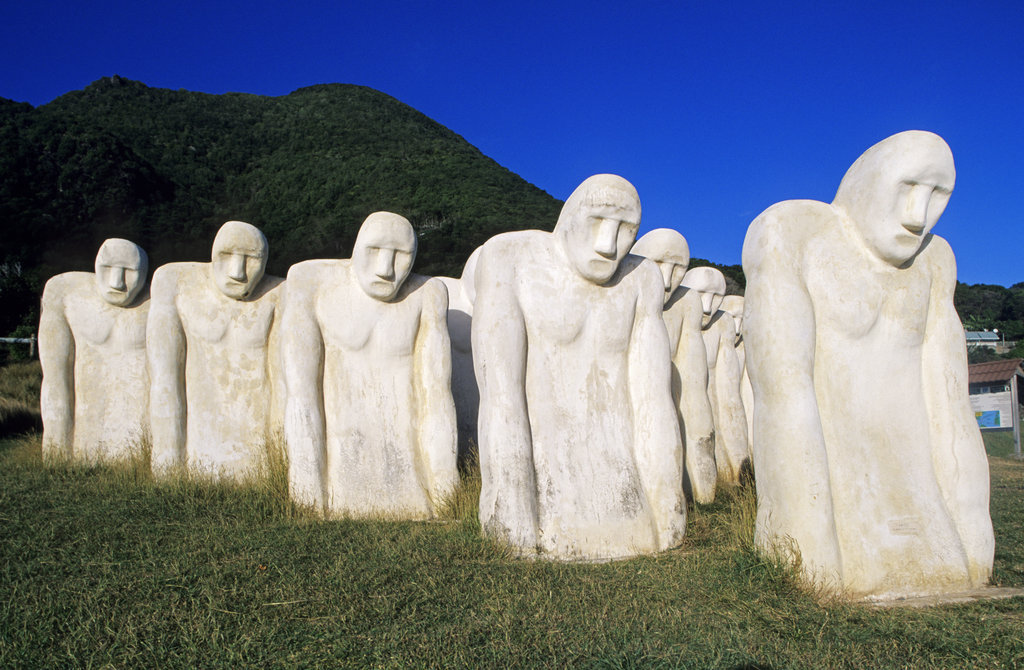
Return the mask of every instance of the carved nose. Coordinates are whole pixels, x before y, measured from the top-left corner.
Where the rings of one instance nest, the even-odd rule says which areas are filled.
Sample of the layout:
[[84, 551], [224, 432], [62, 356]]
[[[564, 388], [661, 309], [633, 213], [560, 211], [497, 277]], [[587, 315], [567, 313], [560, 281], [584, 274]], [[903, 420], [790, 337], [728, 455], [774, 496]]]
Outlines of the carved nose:
[[395, 256], [395, 251], [392, 249], [380, 249], [377, 256], [376, 263], [375, 273], [379, 278], [387, 280], [393, 280], [395, 276], [394, 264]]
[[660, 268], [662, 273], [665, 292], [671, 291], [672, 276], [674, 269], [674, 265], [670, 263], [663, 263]]
[[927, 218], [927, 214], [932, 190], [924, 184], [917, 184], [912, 188], [908, 198], [907, 209], [907, 223], [911, 224], [910, 228], [915, 232], [919, 232], [924, 228]]
[[247, 282], [247, 276], [245, 266], [246, 257], [241, 254], [232, 254], [228, 264], [228, 274], [230, 278], [238, 282]]
[[125, 268], [113, 267], [110, 269], [109, 284], [110, 288], [119, 291], [126, 291], [125, 272]]
[[595, 251], [602, 256], [610, 259], [614, 259], [616, 255], [617, 249], [618, 222], [612, 219], [605, 219], [600, 225], [594, 247]]

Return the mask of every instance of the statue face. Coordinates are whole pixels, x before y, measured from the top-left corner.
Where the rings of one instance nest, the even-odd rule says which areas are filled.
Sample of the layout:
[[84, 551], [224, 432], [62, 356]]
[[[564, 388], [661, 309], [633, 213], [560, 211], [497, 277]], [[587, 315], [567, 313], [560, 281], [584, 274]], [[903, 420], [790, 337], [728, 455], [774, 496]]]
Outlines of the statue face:
[[131, 304], [144, 286], [148, 267], [148, 260], [144, 251], [132, 242], [121, 239], [108, 239], [101, 245], [95, 260], [95, 279], [99, 295], [108, 303], [115, 306], [124, 307]]
[[395, 297], [409, 274], [415, 258], [417, 243], [416, 237], [411, 225], [404, 217], [386, 212], [376, 212], [366, 219], [361, 227], [354, 246], [351, 262], [361, 289], [372, 298], [387, 302]]
[[665, 305], [682, 282], [690, 261], [690, 254], [687, 241], [679, 232], [672, 229], [661, 228], [650, 231], [640, 238], [631, 249], [631, 253], [649, 258], [657, 264], [662, 274], [665, 293], [664, 300]]
[[936, 135], [920, 131], [907, 131], [884, 140], [865, 152], [850, 169], [841, 184], [835, 203], [844, 209], [859, 231], [869, 250], [882, 260], [898, 268], [915, 256], [946, 207], [955, 182], [955, 169], [951, 152], [943, 140]]
[[734, 319], [736, 328], [738, 334], [742, 332], [742, 322], [743, 320], [742, 315], [742, 311], [738, 314], [733, 314]]
[[687, 269], [687, 265], [683, 265], [670, 261], [655, 261], [663, 277], [664, 295], [663, 303], [667, 303], [681, 283]]
[[605, 196], [593, 202], [582, 201], [576, 211], [565, 221], [560, 220], [557, 230], [563, 250], [571, 266], [582, 278], [601, 286], [609, 281], [634, 242], [639, 226], [640, 213], [639, 202], [632, 199], [627, 192], [604, 190], [598, 195]]
[[742, 326], [744, 306], [744, 299], [742, 296], [730, 295], [723, 299], [720, 309], [731, 315], [734, 319], [738, 338], [742, 330]]
[[868, 204], [864, 216], [855, 220], [866, 242], [873, 253], [886, 262], [898, 266], [902, 265], [915, 255], [945, 209], [952, 191], [954, 179], [952, 170], [942, 170], [940, 166], [906, 165], [890, 174], [886, 184], [880, 184], [873, 202]]
[[226, 296], [235, 300], [241, 300], [250, 296], [263, 276], [265, 269], [268, 252], [267, 240], [258, 229], [244, 222], [231, 221], [223, 224], [214, 241], [212, 252], [212, 278], [218, 289]]
[[720, 309], [724, 296], [723, 294], [706, 291], [699, 292], [703, 311], [702, 320], [702, 325], [707, 328], [714, 314]]
[[727, 289], [725, 278], [721, 271], [710, 267], [700, 267], [689, 270], [684, 276], [682, 284], [698, 292], [702, 306], [702, 327], [707, 327], [715, 313], [720, 309]]

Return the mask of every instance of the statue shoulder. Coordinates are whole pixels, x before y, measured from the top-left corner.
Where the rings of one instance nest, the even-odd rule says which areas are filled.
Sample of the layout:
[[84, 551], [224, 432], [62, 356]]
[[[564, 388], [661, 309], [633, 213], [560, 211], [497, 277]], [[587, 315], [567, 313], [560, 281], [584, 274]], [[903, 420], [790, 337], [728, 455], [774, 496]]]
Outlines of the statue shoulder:
[[280, 290], [283, 286], [285, 282], [285, 278], [274, 275], [264, 275], [260, 283], [266, 286], [266, 292], [270, 292]]
[[474, 281], [478, 291], [481, 286], [495, 288], [502, 287], [510, 289], [521, 266], [535, 261], [537, 253], [544, 243], [544, 236], [550, 236], [549, 233], [531, 230], [502, 233], [491, 238], [481, 246], [474, 275]]
[[331, 259], [316, 259], [299, 262], [291, 266], [287, 273], [286, 283], [291, 286], [308, 282], [318, 282], [347, 269], [349, 260]]
[[734, 336], [736, 331], [735, 328], [735, 322], [732, 316], [723, 310], [719, 310], [714, 314], [705, 330], [712, 332], [723, 338], [728, 339], [729, 336]]
[[684, 314], [694, 314], [702, 315], [703, 309], [698, 292], [691, 288], [684, 286], [680, 286], [672, 295], [665, 307], [665, 312], [678, 312]]
[[951, 266], [955, 268], [955, 257], [953, 251], [949, 242], [942, 237], [934, 234], [929, 234], [922, 246], [921, 255], [929, 259], [929, 264], [936, 265]]
[[643, 290], [656, 293], [660, 304], [664, 301], [664, 282], [660, 271], [655, 262], [648, 258], [628, 253], [622, 260], [616, 273], [622, 278], [631, 278], [639, 284]]
[[923, 244], [918, 256], [919, 260], [924, 261], [925, 269], [934, 282], [955, 287], [957, 270], [955, 256], [949, 243], [944, 238], [930, 233]]
[[487, 271], [497, 264], [508, 266], [513, 264], [521, 258], [530, 258], [550, 247], [554, 236], [548, 232], [537, 230], [525, 230], [503, 233], [490, 238], [481, 248], [476, 272]]
[[276, 302], [280, 300], [284, 293], [285, 283], [285, 279], [274, 275], [264, 275], [261, 279], [254, 293], [250, 296], [249, 301], [267, 300], [272, 302]]
[[743, 247], [743, 264], [745, 272], [760, 266], [765, 260], [783, 255], [791, 262], [798, 259], [811, 239], [838, 227], [838, 214], [831, 204], [813, 200], [790, 200], [774, 204], [759, 215], [749, 226]]
[[432, 278], [443, 284], [449, 296], [456, 295], [461, 292], [461, 280], [456, 278], [444, 276], [440, 276]]
[[431, 276], [414, 273], [410, 273], [406, 278], [402, 284], [399, 292], [399, 296], [406, 297], [414, 294], [419, 295], [425, 295], [428, 293], [436, 295], [442, 292], [447, 295], [445, 285], [437, 278]]
[[150, 296], [152, 300], [159, 301], [172, 300], [182, 292], [189, 292], [191, 288], [209, 281], [207, 269], [210, 263], [190, 262], [176, 262], [163, 265], [155, 269], [150, 285]]
[[66, 297], [73, 295], [80, 296], [86, 294], [96, 295], [95, 274], [86, 272], [68, 272], [53, 276], [45, 284], [42, 295], [42, 303], [51, 307], [63, 302]]
[[160, 266], [154, 271], [151, 285], [156, 286], [170, 282], [195, 281], [200, 277], [207, 274], [207, 269], [210, 263], [192, 262], [173, 262]]
[[419, 295], [423, 305], [428, 307], [432, 306], [446, 311], [449, 300], [449, 293], [446, 285], [440, 278], [416, 274], [410, 274], [402, 288], [404, 293], [410, 293], [414, 292]]

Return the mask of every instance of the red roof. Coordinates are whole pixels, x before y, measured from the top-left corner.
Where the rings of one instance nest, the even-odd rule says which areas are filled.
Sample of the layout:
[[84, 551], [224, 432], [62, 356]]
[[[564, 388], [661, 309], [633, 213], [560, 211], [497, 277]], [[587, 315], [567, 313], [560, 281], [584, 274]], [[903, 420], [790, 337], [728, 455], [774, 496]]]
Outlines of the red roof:
[[998, 360], [968, 365], [970, 384], [999, 382], [1004, 383], [1011, 379], [1016, 374], [1024, 374], [1021, 369], [1021, 364], [1024, 359], [1018, 358], [1014, 359]]

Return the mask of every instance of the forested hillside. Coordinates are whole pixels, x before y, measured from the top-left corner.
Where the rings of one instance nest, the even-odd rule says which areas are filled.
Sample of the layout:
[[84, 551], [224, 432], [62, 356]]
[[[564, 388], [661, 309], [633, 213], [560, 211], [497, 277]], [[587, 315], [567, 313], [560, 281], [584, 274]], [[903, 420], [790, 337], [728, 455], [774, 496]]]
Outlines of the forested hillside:
[[[0, 299], [0, 321], [22, 311], [21, 301], [53, 273], [90, 268], [99, 242], [113, 236], [134, 240], [148, 251], [152, 267], [174, 260], [208, 260], [213, 234], [224, 221], [239, 218], [263, 229], [272, 249], [267, 271], [282, 275], [293, 262], [316, 257], [347, 257], [362, 219], [375, 210], [392, 210], [410, 218], [421, 240], [416, 270], [428, 274], [457, 274], [471, 250], [499, 231], [553, 227], [562, 203], [491, 160], [455, 133], [387, 95], [365, 87], [337, 84], [309, 87], [278, 98], [239, 94], [214, 95], [152, 88], [114, 76], [37, 108], [0, 99]], [[8, 334], [13, 324], [0, 322], [0, 334]]]
[[[207, 260], [215, 230], [226, 220], [241, 219], [262, 228], [270, 243], [269, 273], [283, 275], [291, 264], [308, 258], [347, 257], [360, 224], [371, 211], [391, 210], [410, 218], [420, 237], [416, 272], [457, 276], [470, 252], [496, 233], [525, 228], [552, 229], [562, 203], [491, 160], [455, 133], [388, 95], [365, 87], [340, 84], [312, 86], [278, 98], [235, 93], [219, 95], [157, 89], [113, 75], [37, 108], [0, 98], [0, 336], [32, 333], [36, 328], [39, 292], [46, 279], [59, 272], [91, 269], [97, 247], [106, 237], [124, 237], [139, 243], [149, 253], [151, 269], [174, 260]], [[999, 328], [1008, 339], [1024, 340], [1024, 283], [1012, 287], [957, 285], [957, 309], [971, 329]], [[743, 293], [743, 269], [694, 258], [691, 266], [712, 265], [726, 273], [729, 293]]]
[[[955, 297], [955, 305], [966, 329], [974, 331], [998, 330], [1003, 340], [1019, 343], [1014, 350], [1005, 355], [1005, 357], [1024, 357], [1024, 281], [1008, 288], [996, 285], [980, 284], [973, 285], [957, 283]], [[971, 360], [977, 362], [994, 356], [985, 356], [988, 350], [976, 351]]]

